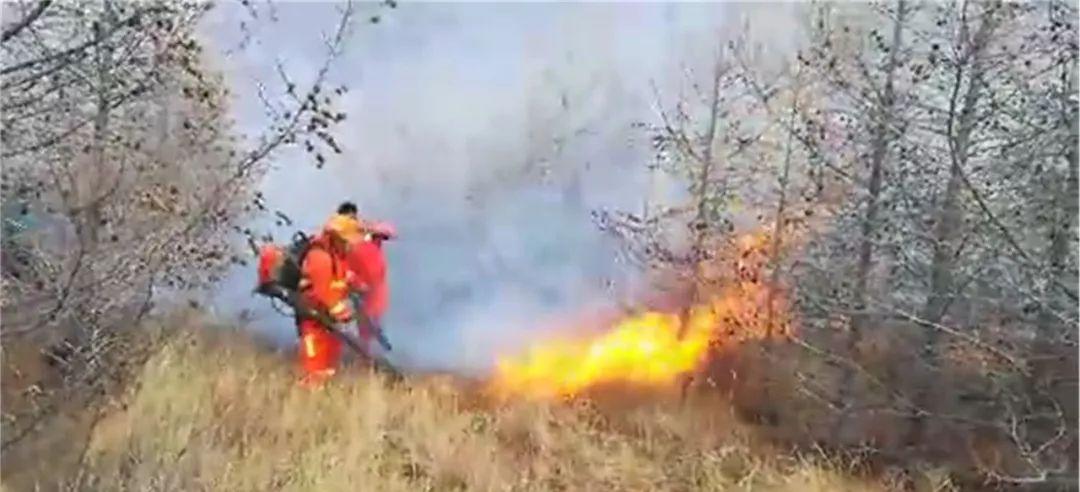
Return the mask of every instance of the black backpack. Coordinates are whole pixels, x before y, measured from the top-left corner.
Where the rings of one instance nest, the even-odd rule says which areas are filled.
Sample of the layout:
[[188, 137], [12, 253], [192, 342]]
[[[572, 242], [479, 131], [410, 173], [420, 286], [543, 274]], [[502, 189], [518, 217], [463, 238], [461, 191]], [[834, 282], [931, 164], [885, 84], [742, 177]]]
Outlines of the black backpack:
[[302, 276], [301, 267], [306, 256], [312, 245], [311, 237], [301, 231], [297, 231], [294, 235], [291, 243], [288, 247], [284, 248], [284, 260], [280, 268], [278, 281], [276, 282], [283, 288], [296, 292], [299, 290], [299, 284]]
[[[291, 243], [283, 249], [284, 257], [277, 274], [276, 285], [295, 293], [299, 291], [299, 285], [302, 278], [302, 266], [307, 254], [314, 248], [319, 247], [310, 236], [301, 231], [297, 231], [293, 236]], [[335, 263], [335, 271], [339, 266]]]

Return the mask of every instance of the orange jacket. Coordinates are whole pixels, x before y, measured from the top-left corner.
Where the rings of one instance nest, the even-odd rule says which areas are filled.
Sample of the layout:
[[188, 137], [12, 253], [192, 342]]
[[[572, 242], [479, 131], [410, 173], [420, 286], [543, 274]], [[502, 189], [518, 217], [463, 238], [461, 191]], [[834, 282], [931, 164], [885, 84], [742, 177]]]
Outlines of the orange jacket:
[[354, 284], [361, 290], [365, 292], [363, 307], [364, 313], [373, 320], [379, 320], [387, 309], [389, 293], [386, 277], [386, 264], [381, 246], [377, 240], [358, 239], [352, 242], [347, 258], [349, 268], [356, 276]]
[[314, 239], [301, 267], [302, 277], [300, 285], [300, 290], [307, 301], [320, 308], [324, 309], [334, 318], [341, 321], [346, 321], [352, 317], [352, 311], [349, 306], [348, 294], [352, 278], [344, 255], [331, 251], [326, 240], [321, 236]]

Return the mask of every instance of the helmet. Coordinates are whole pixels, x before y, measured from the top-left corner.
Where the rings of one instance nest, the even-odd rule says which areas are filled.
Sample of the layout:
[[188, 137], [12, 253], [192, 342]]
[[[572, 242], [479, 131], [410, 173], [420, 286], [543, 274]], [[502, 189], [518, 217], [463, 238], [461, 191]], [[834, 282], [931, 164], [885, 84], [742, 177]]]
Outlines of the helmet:
[[371, 224], [367, 229], [372, 236], [384, 239], [391, 239], [397, 237], [396, 229], [391, 223], [378, 221]]
[[323, 233], [329, 236], [337, 237], [344, 240], [348, 240], [355, 236], [359, 235], [360, 231], [360, 224], [357, 219], [343, 214], [334, 214], [323, 227]]

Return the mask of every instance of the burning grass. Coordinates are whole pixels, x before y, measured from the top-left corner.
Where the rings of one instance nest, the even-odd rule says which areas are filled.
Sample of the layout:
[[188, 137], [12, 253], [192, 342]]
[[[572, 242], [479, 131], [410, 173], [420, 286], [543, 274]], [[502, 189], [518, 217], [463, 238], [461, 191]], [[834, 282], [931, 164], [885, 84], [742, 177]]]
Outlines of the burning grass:
[[434, 377], [393, 385], [378, 376], [351, 370], [322, 391], [310, 392], [298, 388], [288, 362], [227, 336], [188, 334], [175, 338], [147, 363], [138, 385], [94, 429], [80, 473], [80, 487], [101, 490], [611, 490], [886, 490], [884, 486], [848, 476], [834, 463], [776, 453], [758, 442], [719, 405], [678, 408], [661, 400], [632, 403], [613, 399], [559, 403], [521, 399], [496, 405], [470, 395], [450, 379]]
[[714, 351], [725, 350], [745, 342], [787, 335], [791, 325], [781, 287], [764, 282], [769, 237], [763, 232], [741, 236], [710, 265], [718, 272], [712, 283], [715, 287], [703, 286], [707, 300], [678, 313], [651, 311], [627, 317], [617, 322], [608, 330], [595, 336], [541, 341], [521, 354], [499, 359], [492, 389], [493, 393], [506, 397], [520, 395], [537, 398], [568, 397], [596, 386], [615, 384], [655, 388], [671, 387], [680, 378], [701, 368]]

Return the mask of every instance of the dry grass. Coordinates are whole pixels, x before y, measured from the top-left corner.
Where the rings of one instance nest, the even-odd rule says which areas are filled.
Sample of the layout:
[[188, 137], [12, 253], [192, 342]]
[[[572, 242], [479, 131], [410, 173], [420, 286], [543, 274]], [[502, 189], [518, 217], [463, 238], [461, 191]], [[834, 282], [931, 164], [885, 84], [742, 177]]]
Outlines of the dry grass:
[[324, 390], [312, 392], [298, 388], [289, 361], [261, 350], [237, 336], [188, 333], [173, 338], [147, 364], [137, 385], [95, 426], [78, 475], [38, 477], [40, 483], [64, 482], [64, 488], [98, 490], [764, 490], [788, 491], [887, 490], [886, 486], [859, 479], [823, 459], [797, 458], [769, 450], [717, 407], [677, 408], [663, 403], [610, 405], [523, 402], [495, 405], [478, 399], [448, 378], [420, 378], [393, 385], [377, 375], [358, 370], [348, 371]]

